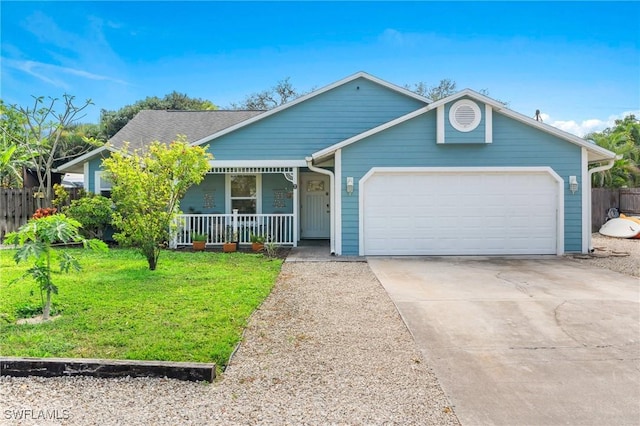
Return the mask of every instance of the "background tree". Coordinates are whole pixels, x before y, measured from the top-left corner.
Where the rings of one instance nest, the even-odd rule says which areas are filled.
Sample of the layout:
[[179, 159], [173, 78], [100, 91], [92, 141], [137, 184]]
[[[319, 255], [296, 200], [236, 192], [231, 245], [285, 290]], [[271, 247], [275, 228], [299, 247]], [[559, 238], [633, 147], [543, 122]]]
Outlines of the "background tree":
[[430, 86], [423, 82], [414, 83], [413, 85], [405, 85], [405, 88], [434, 101], [444, 98], [453, 94], [456, 92], [456, 82], [449, 79], [442, 79], [438, 85]]
[[[441, 79], [438, 85], [430, 86], [423, 82], [414, 83], [413, 85], [404, 85], [405, 88], [430, 99], [433, 101], [439, 100], [454, 94], [458, 91], [456, 82], [450, 79]], [[485, 96], [490, 96], [488, 89], [481, 89], [477, 92]], [[500, 100], [496, 100], [505, 105], [509, 103]]]
[[86, 248], [103, 251], [107, 250], [106, 244], [98, 240], [86, 240], [79, 234], [80, 223], [61, 214], [55, 214], [44, 217], [30, 220], [16, 232], [7, 234], [5, 239], [6, 243], [20, 246], [14, 257], [16, 264], [34, 258], [34, 265], [26, 272], [25, 276], [30, 275], [37, 283], [41, 292], [46, 294], [46, 302], [43, 296], [43, 321], [49, 320], [52, 294], [58, 294], [58, 288], [52, 281], [52, 261], [59, 260], [59, 271], [68, 273], [70, 269], [80, 271], [80, 266], [76, 258], [67, 251], [61, 251], [57, 254], [53, 249], [54, 243], [81, 243]]
[[592, 140], [598, 145], [615, 153], [623, 157], [615, 161], [614, 166], [609, 170], [594, 174], [592, 185], [595, 187], [604, 187], [617, 188], [626, 186], [629, 187], [640, 187], [640, 121], [633, 115], [629, 115], [621, 120], [615, 120], [615, 126], [607, 128], [601, 132], [595, 132], [587, 135], [583, 138]]
[[81, 105], [76, 105], [74, 101], [75, 97], [64, 93], [61, 107], [56, 98], [50, 98], [45, 102], [44, 97], [34, 97], [34, 103], [32, 107], [12, 106], [13, 112], [19, 114], [23, 125], [23, 133], [16, 135], [14, 142], [28, 154], [31, 168], [36, 174], [39, 184], [38, 191], [45, 194], [38, 207], [50, 206], [53, 198], [52, 181], [52, 173], [54, 168], [60, 164], [85, 153], [96, 146], [86, 138], [77, 139], [69, 130], [75, 128], [77, 120], [82, 119], [84, 110], [93, 103], [89, 99]]
[[112, 183], [112, 200], [116, 207], [112, 217], [113, 226], [119, 231], [114, 236], [115, 240], [122, 244], [139, 248], [148, 261], [150, 270], [155, 270], [162, 245], [170, 239], [170, 231], [174, 225], [175, 218], [180, 213], [179, 202], [191, 185], [200, 183], [209, 169], [209, 161], [213, 157], [201, 146], [191, 147], [183, 135], [176, 140], [168, 145], [157, 141], [152, 143], [147, 150], [130, 153], [126, 145], [122, 152], [112, 153], [110, 158], [104, 160], [103, 164], [108, 178]]
[[24, 138], [24, 128], [25, 122], [22, 116], [14, 109], [5, 105], [1, 99], [0, 102], [0, 187], [7, 188], [21, 188], [23, 185], [23, 168], [30, 165], [30, 157], [24, 145], [20, 143]]
[[272, 109], [306, 94], [305, 92], [301, 92], [294, 88], [290, 81], [290, 77], [288, 77], [280, 81], [274, 86], [269, 89], [249, 95], [241, 103], [232, 103], [230, 107], [231, 109], [242, 110], [268, 110]]
[[191, 98], [185, 94], [174, 91], [161, 98], [154, 96], [138, 101], [131, 105], [127, 105], [116, 111], [101, 109], [100, 123], [101, 133], [100, 138], [105, 142], [117, 133], [121, 129], [141, 110], [215, 110], [219, 108], [210, 101], [198, 98]]

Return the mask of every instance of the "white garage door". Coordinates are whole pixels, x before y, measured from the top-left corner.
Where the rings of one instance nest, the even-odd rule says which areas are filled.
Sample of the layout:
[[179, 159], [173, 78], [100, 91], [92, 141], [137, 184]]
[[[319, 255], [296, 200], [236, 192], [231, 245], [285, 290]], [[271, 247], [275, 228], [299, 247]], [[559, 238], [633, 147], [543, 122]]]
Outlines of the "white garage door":
[[557, 246], [558, 224], [562, 218], [559, 208], [559, 177], [549, 169], [532, 169], [493, 170], [454, 169], [391, 171], [376, 168], [361, 181], [361, 212], [361, 255], [488, 255], [511, 254], [555, 254], [561, 251]]

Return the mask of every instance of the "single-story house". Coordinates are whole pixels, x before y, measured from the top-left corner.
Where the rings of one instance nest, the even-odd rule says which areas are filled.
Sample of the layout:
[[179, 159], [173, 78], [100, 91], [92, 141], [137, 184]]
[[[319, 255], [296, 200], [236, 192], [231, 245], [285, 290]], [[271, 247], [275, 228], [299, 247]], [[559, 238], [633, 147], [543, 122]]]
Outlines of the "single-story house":
[[173, 246], [190, 244], [191, 232], [207, 233], [209, 246], [222, 244], [229, 229], [235, 230], [240, 243], [248, 243], [251, 234], [262, 234], [276, 243], [296, 245], [303, 239], [328, 239], [334, 255], [481, 255], [562, 254], [566, 252], [587, 252], [590, 248], [590, 175], [595, 171], [612, 167], [615, 154], [583, 139], [516, 112], [497, 101], [468, 88], [436, 102], [361, 71], [269, 111], [142, 111], [107, 144], [58, 168], [62, 172], [84, 172], [86, 190], [98, 193], [109, 190], [109, 183], [102, 179], [101, 160], [127, 140], [135, 148], [157, 139], [166, 142], [183, 133], [192, 144], [206, 146], [215, 157], [202, 184], [191, 188], [180, 204], [184, 213]]

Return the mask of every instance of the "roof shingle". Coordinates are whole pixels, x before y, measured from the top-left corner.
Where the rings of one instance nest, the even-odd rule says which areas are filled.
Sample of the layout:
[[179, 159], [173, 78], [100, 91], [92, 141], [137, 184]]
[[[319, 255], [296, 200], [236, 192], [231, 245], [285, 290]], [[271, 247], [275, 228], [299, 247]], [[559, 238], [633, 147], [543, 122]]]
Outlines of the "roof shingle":
[[137, 149], [145, 147], [153, 141], [158, 141], [167, 143], [175, 140], [178, 134], [185, 135], [190, 143], [201, 139], [260, 114], [265, 111], [221, 110], [193, 111], [159, 110], [142, 110], [108, 141], [114, 148], [121, 148], [125, 142], [129, 142], [130, 149]]

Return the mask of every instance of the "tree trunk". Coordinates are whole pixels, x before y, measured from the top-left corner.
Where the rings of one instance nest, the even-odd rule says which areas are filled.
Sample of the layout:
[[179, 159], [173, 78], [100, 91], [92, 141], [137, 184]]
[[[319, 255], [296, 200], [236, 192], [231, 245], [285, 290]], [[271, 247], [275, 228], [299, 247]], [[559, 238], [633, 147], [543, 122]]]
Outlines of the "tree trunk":
[[147, 258], [150, 270], [153, 271], [156, 269], [157, 263], [157, 259], [153, 254], [152, 256], [148, 256]]
[[47, 293], [46, 302], [43, 308], [43, 321], [45, 321], [49, 320], [50, 315], [51, 301], [51, 290], [47, 290]]
[[153, 272], [156, 268], [157, 264], [160, 250], [159, 249], [154, 247], [150, 247], [145, 250], [145, 255], [147, 259], [149, 265], [149, 269]]

